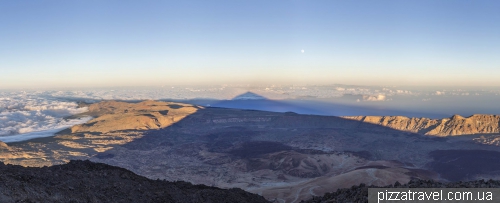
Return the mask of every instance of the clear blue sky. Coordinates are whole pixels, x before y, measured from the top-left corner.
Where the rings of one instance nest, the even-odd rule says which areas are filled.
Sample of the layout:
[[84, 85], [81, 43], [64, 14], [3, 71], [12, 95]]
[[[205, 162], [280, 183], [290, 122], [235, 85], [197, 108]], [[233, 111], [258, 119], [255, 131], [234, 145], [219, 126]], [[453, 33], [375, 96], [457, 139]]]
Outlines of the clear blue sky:
[[17, 0], [13, 1], [0, 1], [0, 88], [43, 87], [125, 86], [146, 85], [246, 83], [300, 83], [319, 84], [338, 83], [372, 85], [500, 85], [500, 1], [447, 0], [381, 1], [332, 0], [322, 1], [307, 0], [291, 1], [264, 0], [186, 1], [32, 1]]

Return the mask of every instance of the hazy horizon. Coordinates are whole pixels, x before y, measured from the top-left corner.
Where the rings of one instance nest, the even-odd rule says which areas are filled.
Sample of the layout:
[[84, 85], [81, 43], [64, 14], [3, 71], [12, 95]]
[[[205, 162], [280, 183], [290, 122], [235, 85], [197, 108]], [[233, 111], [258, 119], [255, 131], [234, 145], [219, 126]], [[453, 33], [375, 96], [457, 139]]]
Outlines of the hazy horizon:
[[484, 187], [482, 196], [456, 192], [454, 199], [493, 200], [491, 187], [500, 187], [500, 42], [500, 0], [377, 0], [159, 0], [133, 1], [111, 0], [56, 0], [44, 1], [22, 0], [0, 0], [0, 174], [3, 184], [0, 188], [0, 202], [52, 201], [95, 202], [353, 202], [366, 201], [367, 187], [431, 187], [435, 188]]
[[255, 85], [272, 84], [345, 84], [377, 86], [500, 86], [500, 80], [495, 79], [500, 73], [500, 28], [498, 24], [500, 20], [499, 1], [383, 1], [208, 1], [155, 2], [89, 1], [82, 2], [66, 1], [34, 2], [20, 1], [0, 1], [0, 22], [3, 26], [0, 36], [0, 70], [1, 89], [40, 88], [67, 88], [182, 85], [249, 84]]

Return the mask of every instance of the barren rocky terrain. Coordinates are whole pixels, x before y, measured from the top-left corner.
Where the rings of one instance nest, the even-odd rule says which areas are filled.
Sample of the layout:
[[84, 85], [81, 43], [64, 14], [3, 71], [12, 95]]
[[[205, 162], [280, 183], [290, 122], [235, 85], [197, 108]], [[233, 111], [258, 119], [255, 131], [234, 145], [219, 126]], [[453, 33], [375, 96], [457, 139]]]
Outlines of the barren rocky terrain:
[[52, 202], [56, 203], [79, 202], [85, 203], [118, 202], [149, 202], [154, 203], [158, 202], [173, 203], [232, 203], [236, 202], [247, 203], [263, 203], [268, 202], [263, 197], [237, 189], [223, 189], [201, 185], [195, 185], [185, 182], [171, 182], [160, 180], [153, 180], [139, 176], [125, 169], [88, 161], [72, 161], [67, 164], [40, 168], [34, 168], [0, 164], [0, 202], [4, 203], [23, 202]]
[[[284, 113], [218, 108], [205, 108], [198, 106], [178, 103], [149, 101], [134, 103], [108, 101], [90, 105], [87, 114], [95, 118], [87, 123], [75, 126], [52, 137], [0, 145], [0, 161], [27, 166], [41, 166], [65, 163], [72, 159], [87, 159], [125, 168], [135, 173], [152, 179], [179, 180], [224, 188], [238, 187], [276, 202], [296, 202], [361, 183], [382, 186], [398, 182], [405, 183], [414, 179], [433, 179], [442, 181], [457, 180], [471, 180], [483, 178], [494, 178], [500, 175], [500, 165], [491, 165], [485, 170], [472, 166], [485, 165], [498, 159], [499, 148], [495, 145], [498, 134], [489, 134], [446, 137], [422, 135], [422, 131], [410, 132], [373, 123], [331, 116], [300, 115], [290, 112]], [[420, 120], [416, 126], [428, 126]], [[464, 170], [449, 170], [460, 166]]]

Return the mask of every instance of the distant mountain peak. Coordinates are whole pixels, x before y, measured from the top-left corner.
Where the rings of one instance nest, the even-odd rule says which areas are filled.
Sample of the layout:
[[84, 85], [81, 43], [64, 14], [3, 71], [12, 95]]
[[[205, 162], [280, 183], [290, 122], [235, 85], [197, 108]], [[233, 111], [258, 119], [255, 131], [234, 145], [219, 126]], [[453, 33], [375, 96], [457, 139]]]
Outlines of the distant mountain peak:
[[465, 119], [463, 116], [456, 114], [451, 117], [452, 120]]
[[232, 99], [233, 100], [266, 100], [268, 99], [264, 97], [255, 93], [248, 91], [244, 93], [237, 96]]

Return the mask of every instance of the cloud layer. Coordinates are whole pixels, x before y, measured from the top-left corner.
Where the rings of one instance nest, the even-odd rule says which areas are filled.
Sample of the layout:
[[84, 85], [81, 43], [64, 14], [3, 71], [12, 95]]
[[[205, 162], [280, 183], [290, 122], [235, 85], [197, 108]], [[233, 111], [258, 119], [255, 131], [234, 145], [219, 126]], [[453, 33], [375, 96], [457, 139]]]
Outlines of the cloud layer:
[[89, 120], [89, 118], [75, 119], [64, 119], [64, 117], [84, 112], [88, 110], [86, 107], [79, 109], [77, 103], [68, 101], [61, 101], [48, 96], [41, 92], [0, 92], [0, 140], [6, 140], [5, 136], [10, 136], [35, 132], [66, 128], [76, 124], [82, 123]]

